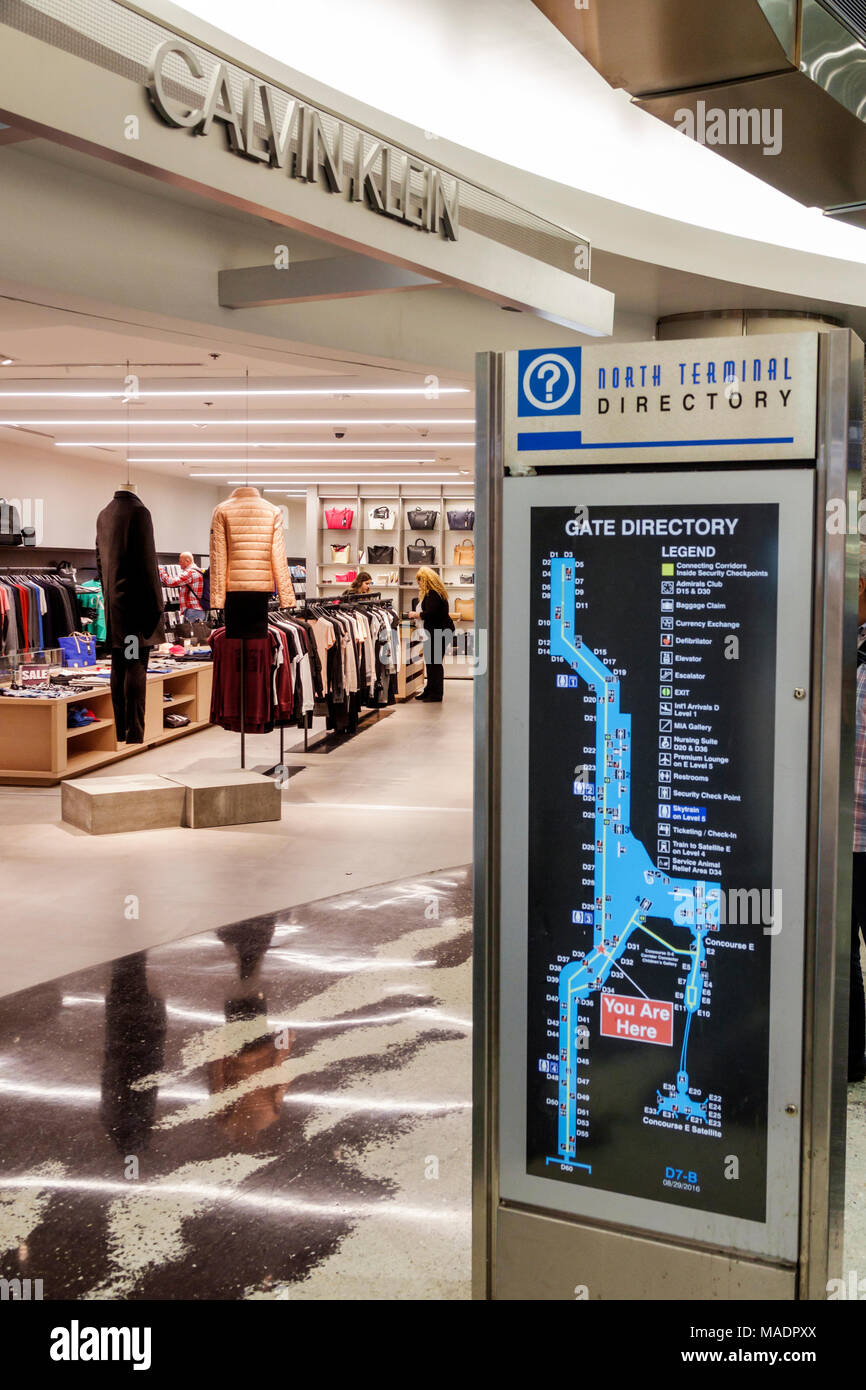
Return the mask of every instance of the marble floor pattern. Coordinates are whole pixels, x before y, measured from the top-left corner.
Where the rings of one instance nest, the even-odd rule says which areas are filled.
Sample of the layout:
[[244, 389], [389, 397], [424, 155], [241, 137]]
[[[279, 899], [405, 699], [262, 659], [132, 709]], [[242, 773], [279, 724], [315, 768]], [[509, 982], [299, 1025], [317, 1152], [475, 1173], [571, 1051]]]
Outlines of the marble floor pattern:
[[463, 867], [398, 881], [259, 916], [116, 959], [0, 998], [0, 1276], [42, 1279], [45, 1300], [292, 1299], [466, 1299], [470, 1293], [471, 879]]

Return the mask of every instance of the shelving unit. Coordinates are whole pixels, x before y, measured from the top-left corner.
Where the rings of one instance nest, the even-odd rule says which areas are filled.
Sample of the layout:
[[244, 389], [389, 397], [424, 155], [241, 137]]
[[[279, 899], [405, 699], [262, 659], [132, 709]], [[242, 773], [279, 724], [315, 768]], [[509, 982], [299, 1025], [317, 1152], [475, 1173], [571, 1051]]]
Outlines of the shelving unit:
[[[459, 565], [453, 563], [454, 548], [459, 542], [474, 541], [473, 531], [454, 531], [447, 525], [447, 511], [474, 507], [473, 484], [411, 484], [342, 487], [338, 492], [330, 485], [311, 486], [307, 490], [307, 514], [308, 584], [314, 572], [317, 596], [332, 598], [348, 586], [335, 575], [366, 568], [372, 576], [374, 589], [391, 598], [402, 617], [410, 612], [412, 598], [417, 594], [416, 576], [419, 565], [407, 562], [407, 545], [422, 539], [435, 548], [435, 558], [430, 567], [438, 573], [452, 597], [451, 608], [458, 633], [472, 633], [473, 621], [458, 619], [452, 603], [458, 598], [474, 598], [474, 560]], [[386, 505], [395, 512], [394, 530], [387, 531], [371, 528], [368, 515], [372, 507]], [[393, 563], [360, 563], [361, 553], [370, 545], [393, 545]], [[410, 529], [408, 512], [416, 508], [437, 512], [436, 526], [421, 532]], [[352, 526], [344, 530], [332, 530], [326, 526], [325, 511], [332, 509], [352, 509]], [[445, 677], [464, 678], [473, 676], [472, 663], [466, 658], [446, 662]], [[349, 560], [343, 563], [331, 560], [331, 544], [349, 545]], [[473, 581], [461, 578], [471, 573]]]
[[[211, 663], [192, 663], [168, 674], [150, 674], [147, 678], [144, 739], [143, 744], [117, 744], [110, 691], [107, 681], [104, 688], [53, 698], [0, 699], [0, 785], [55, 785], [66, 778], [76, 776], [209, 726], [210, 703], [213, 669]], [[76, 705], [91, 709], [98, 717], [93, 723], [82, 727], [67, 728], [67, 709]], [[162, 715], [169, 710], [187, 713], [191, 724], [180, 729], [165, 728]], [[82, 679], [87, 677], [87, 668], [81, 668]]]

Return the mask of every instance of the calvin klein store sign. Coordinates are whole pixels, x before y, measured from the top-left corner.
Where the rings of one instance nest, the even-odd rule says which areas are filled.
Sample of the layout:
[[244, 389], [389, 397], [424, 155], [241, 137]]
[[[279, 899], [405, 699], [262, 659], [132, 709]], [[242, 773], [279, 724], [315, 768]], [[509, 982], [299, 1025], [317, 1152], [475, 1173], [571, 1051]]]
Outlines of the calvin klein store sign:
[[[228, 64], [218, 61], [208, 76], [200, 106], [190, 107], [182, 94], [189, 77], [201, 81], [206, 76], [192, 46], [173, 38], [163, 42], [152, 52], [146, 87], [154, 109], [168, 125], [187, 129], [197, 135], [209, 135], [216, 121], [223, 123], [231, 152], [285, 172], [287, 177], [314, 184], [322, 178], [325, 189], [366, 205], [373, 212], [399, 220], [429, 234], [440, 231], [446, 240], [458, 240], [458, 180], [446, 180], [441, 170], [409, 153], [369, 136], [369, 148], [362, 130], [343, 122], [324, 118], [319, 110], [287, 94], [280, 93], [254, 75], [246, 75], [240, 110], [232, 90]], [[277, 110], [277, 95], [285, 100], [285, 112]], [[346, 178], [347, 162], [352, 173]], [[170, 86], [178, 95], [169, 95]]]

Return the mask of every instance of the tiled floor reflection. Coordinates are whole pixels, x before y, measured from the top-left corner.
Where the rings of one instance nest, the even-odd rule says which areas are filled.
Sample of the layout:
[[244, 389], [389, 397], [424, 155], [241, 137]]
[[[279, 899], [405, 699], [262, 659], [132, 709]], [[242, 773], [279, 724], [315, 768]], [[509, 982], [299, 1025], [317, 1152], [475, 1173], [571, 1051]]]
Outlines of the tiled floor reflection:
[[469, 1292], [470, 1016], [471, 887], [467, 868], [336, 897], [181, 940], [0, 999], [0, 1274], [42, 1279], [44, 1299], [468, 1298]]

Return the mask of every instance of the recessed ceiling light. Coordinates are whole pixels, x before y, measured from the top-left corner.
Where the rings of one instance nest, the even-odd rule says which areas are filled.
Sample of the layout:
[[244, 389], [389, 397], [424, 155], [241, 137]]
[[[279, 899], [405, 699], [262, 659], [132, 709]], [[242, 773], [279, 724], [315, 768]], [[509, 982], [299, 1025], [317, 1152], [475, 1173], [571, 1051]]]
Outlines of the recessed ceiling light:
[[14, 359], [10, 357], [4, 356], [0, 356], [0, 365], [6, 366], [14, 364]]

